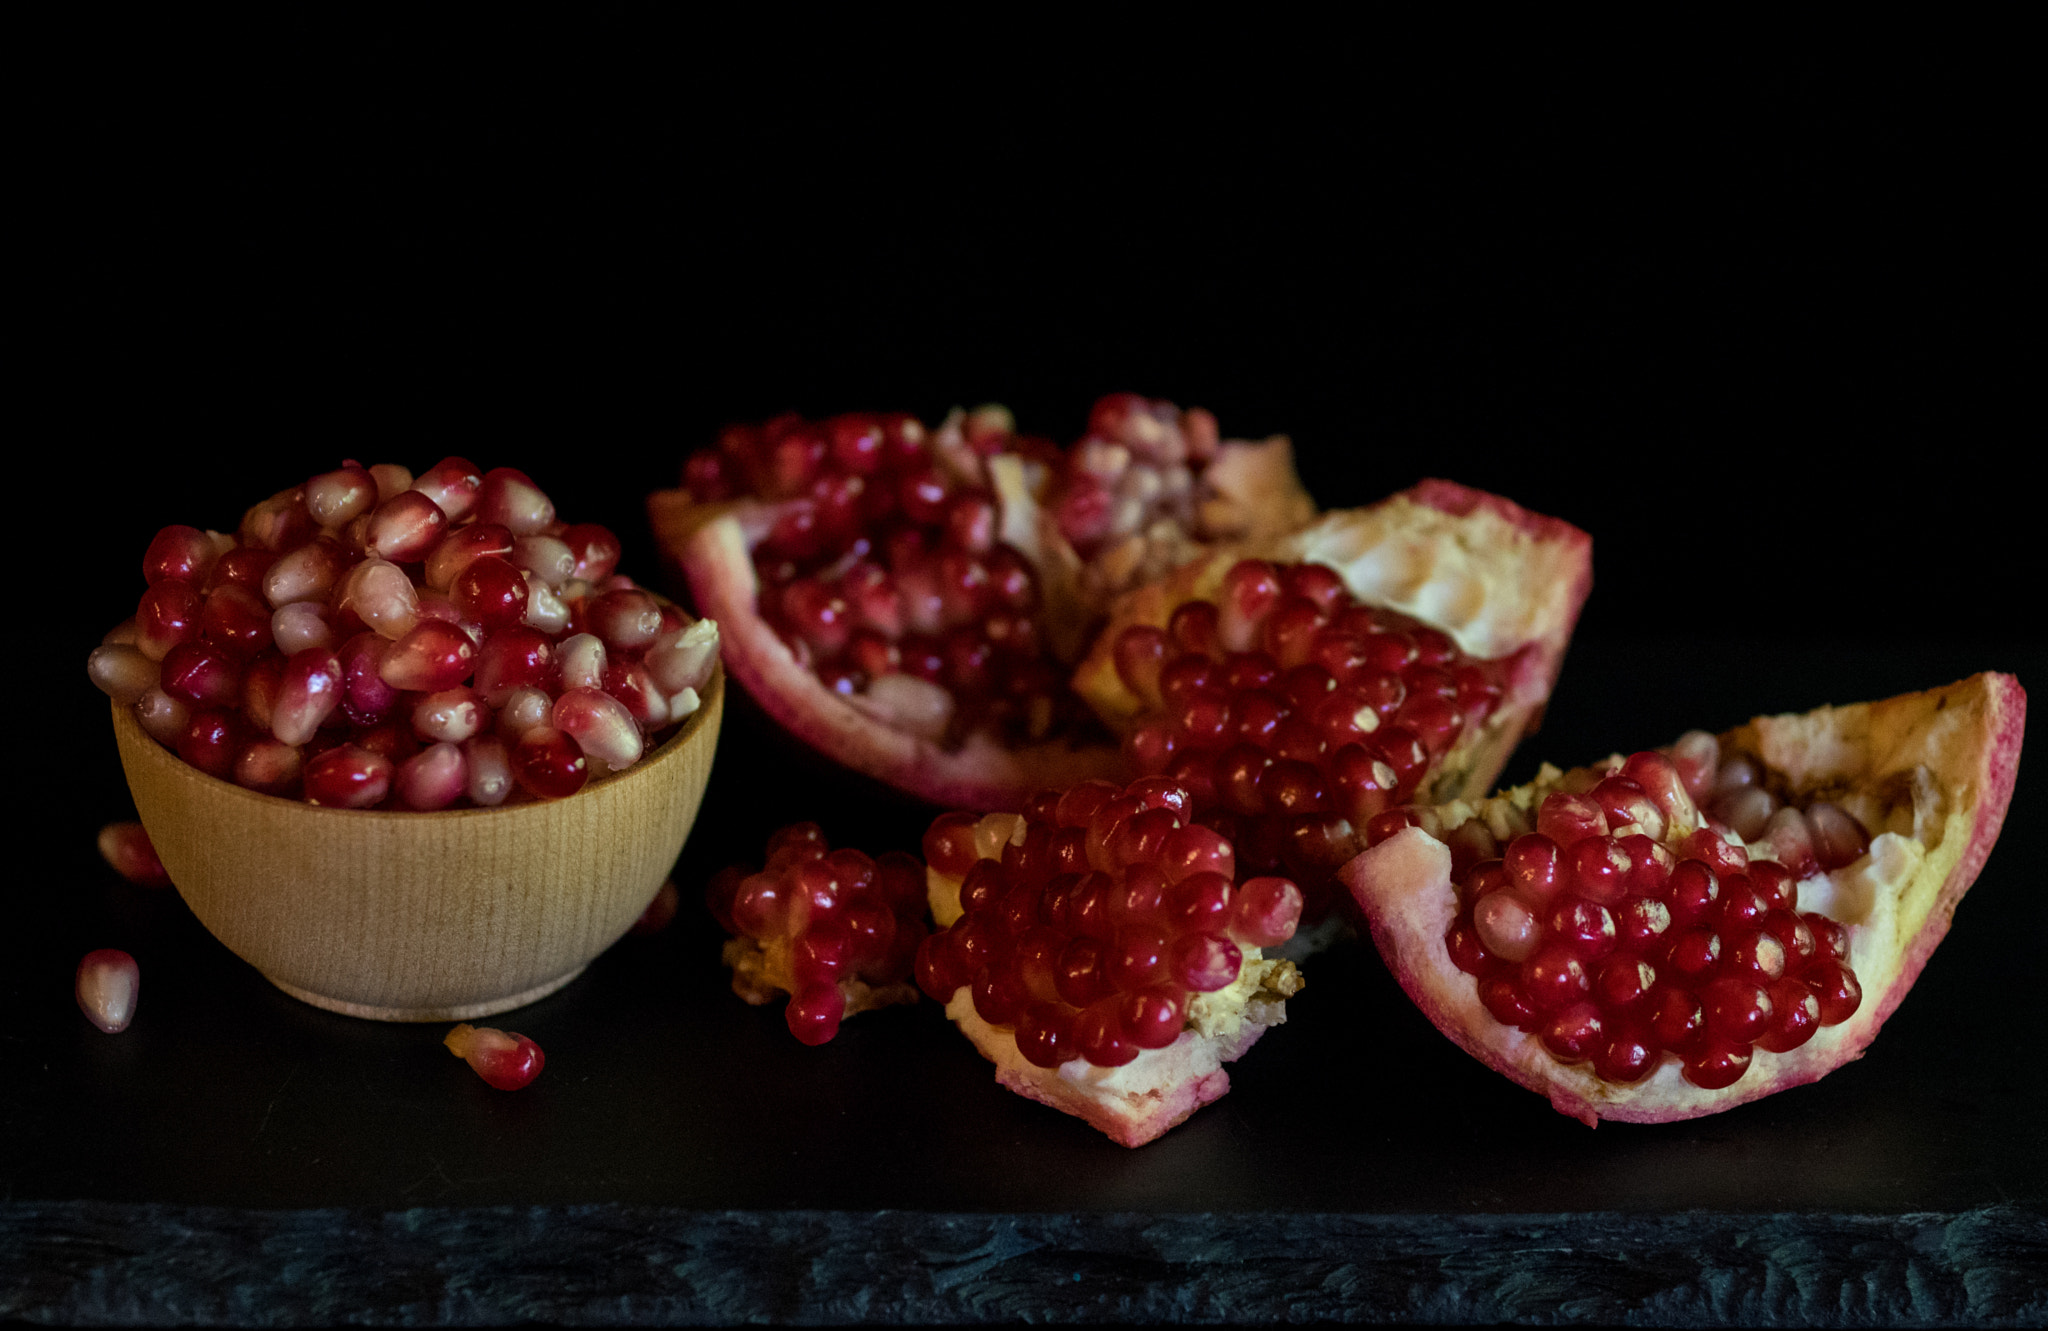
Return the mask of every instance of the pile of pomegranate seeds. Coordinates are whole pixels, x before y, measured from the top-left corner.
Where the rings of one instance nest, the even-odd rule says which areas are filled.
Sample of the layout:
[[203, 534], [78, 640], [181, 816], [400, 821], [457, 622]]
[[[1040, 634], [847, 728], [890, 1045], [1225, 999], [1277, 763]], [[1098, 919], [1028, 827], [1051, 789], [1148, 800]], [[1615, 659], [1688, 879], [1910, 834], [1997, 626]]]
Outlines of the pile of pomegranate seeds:
[[[1854, 817], [1830, 803], [1800, 809], [1781, 802], [1765, 816], [1758, 859], [1716, 815], [1702, 822], [1694, 800], [1710, 798], [1723, 809], [1729, 790], [1756, 789], [1761, 766], [1743, 754], [1721, 763], [1715, 737], [1696, 731], [1667, 754], [1640, 752], [1583, 792], [1553, 791], [1537, 807], [1534, 828], [1501, 842], [1483, 818], [1471, 818], [1448, 834], [1461, 910], [1445, 938], [1453, 963], [1477, 978], [1480, 999], [1495, 1019], [1539, 1037], [1554, 1056], [1567, 1063], [1590, 1061], [1596, 1075], [1615, 1084], [1638, 1082], [1672, 1054], [1690, 1083], [1711, 1090], [1731, 1085], [1745, 1075], [1756, 1049], [1785, 1053], [1853, 1015], [1862, 1001], [1844, 928], [1823, 914], [1799, 909], [1801, 880], [1851, 864], [1868, 848], [1869, 835]], [[1382, 813], [1367, 829], [1375, 844], [1408, 825], [1426, 826], [1417, 810]]]
[[106, 1033], [118, 1033], [126, 1029], [133, 1018], [139, 994], [139, 967], [131, 954], [115, 949], [100, 949], [89, 953], [82, 959], [76, 972], [74, 993], [81, 1011], [94, 1026]]
[[1410, 801], [1449, 750], [1491, 713], [1503, 694], [1508, 662], [1469, 659], [1446, 634], [1399, 614], [1358, 603], [1332, 569], [1314, 564], [1281, 566], [1245, 559], [1228, 570], [1215, 602], [1191, 601], [1176, 608], [1166, 629], [1134, 624], [1114, 644], [1118, 675], [1148, 706], [1126, 740], [1126, 754], [1136, 771], [1167, 776], [1192, 793], [1196, 818], [1225, 834], [1249, 869], [1292, 874], [1308, 895], [1308, 919], [1322, 919], [1336, 898], [1333, 872], [1364, 846], [1362, 830], [1370, 818]]
[[1012, 745], [1095, 729], [1093, 717], [1065, 686], [1066, 664], [1087, 645], [1064, 616], [1046, 614], [1046, 543], [1058, 535], [1080, 567], [1056, 572], [1085, 584], [1092, 605], [1188, 556], [1197, 542], [1237, 531], [1246, 516], [1199, 485], [1200, 472], [1220, 447], [1210, 413], [1118, 393], [1096, 404], [1087, 436], [1065, 453], [1047, 440], [1017, 435], [1010, 412], [997, 406], [957, 414], [933, 431], [906, 414], [848, 414], [813, 422], [789, 414], [759, 426], [735, 426], [686, 461], [682, 483], [698, 503], [749, 497], [763, 501], [765, 534], [752, 548], [761, 614], [827, 689], [862, 699], [901, 728], [952, 744], [980, 731]]
[[620, 543], [605, 527], [558, 522], [552, 501], [522, 472], [449, 458], [417, 478], [401, 466], [345, 464], [250, 508], [235, 537], [175, 525], [158, 532], [142, 558], [146, 587], [134, 618], [114, 629], [88, 659], [88, 675], [113, 699], [132, 706], [145, 731], [198, 769], [257, 791], [334, 807], [430, 810], [572, 795], [592, 776], [632, 766], [655, 735], [693, 712], [717, 658], [716, 624], [695, 621], [614, 572]]
[[714, 875], [707, 889], [707, 904], [731, 939], [724, 948], [724, 960], [734, 971], [733, 989], [756, 1006], [789, 993], [785, 1016], [791, 1032], [803, 1043], [816, 1046], [834, 1038], [844, 1017], [870, 1008], [916, 1000], [909, 982], [913, 960], [925, 936], [925, 872], [914, 856], [893, 851], [874, 858], [854, 849], [830, 850], [821, 828], [811, 822], [781, 828], [768, 841], [766, 867], [756, 871], [733, 866]]
[[[924, 853], [933, 871], [959, 882], [959, 917], [918, 949], [917, 982], [928, 996], [947, 1003], [964, 985], [981, 1020], [1012, 1031], [1020, 1054], [1035, 1066], [1051, 1068], [1077, 1057], [1105, 1069], [1129, 1063], [1143, 1051], [1171, 1046], [1188, 1025], [1195, 1001], [1235, 985], [1259, 950], [1290, 939], [1301, 916], [1302, 896], [1292, 881], [1268, 876], [1237, 883], [1233, 847], [1213, 830], [1191, 823], [1189, 793], [1172, 781], [1151, 776], [1122, 789], [1101, 780], [1033, 797], [1022, 816], [949, 813], [936, 819], [924, 837]], [[1299, 976], [1288, 962], [1261, 969], [1261, 988], [1285, 996], [1299, 988]]]
[[456, 1056], [463, 1059], [488, 1084], [497, 1089], [510, 1091], [523, 1088], [539, 1076], [545, 1065], [545, 1054], [529, 1037], [492, 1028], [479, 1028], [463, 1023], [454, 1027], [444, 1039], [445, 1046]]
[[143, 826], [138, 821], [108, 823], [101, 830], [97, 839], [98, 849], [107, 863], [129, 883], [146, 887], [164, 887], [170, 885], [170, 880]]

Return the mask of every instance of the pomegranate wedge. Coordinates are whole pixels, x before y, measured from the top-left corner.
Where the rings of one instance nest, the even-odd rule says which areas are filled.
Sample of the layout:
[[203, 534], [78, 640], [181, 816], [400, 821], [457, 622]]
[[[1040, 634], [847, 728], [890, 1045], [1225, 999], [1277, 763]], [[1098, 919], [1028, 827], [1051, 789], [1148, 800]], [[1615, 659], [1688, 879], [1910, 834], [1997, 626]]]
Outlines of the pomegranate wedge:
[[1126, 756], [1140, 773], [1168, 775], [1193, 792], [1196, 817], [1235, 842], [1241, 866], [1253, 873], [1286, 873], [1302, 884], [1311, 923], [1325, 918], [1335, 897], [1334, 870], [1363, 849], [1366, 820], [1396, 804], [1443, 801], [1492, 784], [1517, 741], [1539, 721], [1590, 583], [1590, 539], [1570, 525], [1448, 481], [1429, 481], [1366, 508], [1327, 514], [1309, 526], [1250, 549], [1215, 551], [1123, 600], [1076, 676], [1076, 688], [1125, 739]]
[[758, 427], [736, 427], [686, 462], [683, 488], [649, 497], [655, 535], [704, 615], [721, 623], [727, 668], [779, 725], [836, 761], [948, 807], [1016, 809], [1033, 790], [1123, 773], [1116, 747], [1066, 684], [1114, 595], [1164, 573], [1218, 540], [1268, 539], [1307, 520], [1314, 510], [1295, 478], [1287, 440], [1220, 441], [1210, 414], [1118, 393], [1097, 403], [1087, 435], [1067, 451], [1018, 433], [1001, 407], [956, 414], [933, 430], [907, 415], [851, 414], [811, 423], [789, 415]]
[[1340, 870], [1391, 970], [1432, 1023], [1473, 1055], [1580, 1120], [1667, 1121], [1713, 1113], [1822, 1076], [1861, 1055], [1919, 975], [1996, 840], [2017, 775], [2026, 697], [2011, 675], [1982, 674], [1944, 688], [1868, 703], [1759, 719], [1719, 737], [1693, 731], [1670, 748], [1563, 773], [1547, 767], [1535, 782], [1481, 801], [1387, 811], [1369, 825], [1370, 847]]
[[1291, 936], [1301, 915], [1302, 899], [1294, 884], [1270, 876], [1237, 883], [1232, 848], [1218, 834], [1190, 823], [1187, 791], [1154, 776], [1125, 787], [1094, 781], [1032, 797], [1022, 814], [949, 813], [934, 821], [924, 840], [931, 908], [941, 927], [922, 944], [915, 959], [918, 983], [996, 1067], [1000, 1085], [1079, 1117], [1127, 1147], [1146, 1144], [1228, 1090], [1224, 1065], [1242, 1055], [1269, 1026], [1285, 1021], [1285, 1002], [1303, 983], [1292, 963], [1263, 956]]

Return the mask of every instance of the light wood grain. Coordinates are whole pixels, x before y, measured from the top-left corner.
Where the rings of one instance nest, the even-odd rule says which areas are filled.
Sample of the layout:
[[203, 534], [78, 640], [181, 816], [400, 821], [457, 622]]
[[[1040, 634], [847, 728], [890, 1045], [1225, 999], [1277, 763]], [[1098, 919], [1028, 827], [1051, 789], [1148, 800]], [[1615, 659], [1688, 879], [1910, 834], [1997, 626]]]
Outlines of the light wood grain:
[[178, 891], [210, 932], [286, 992], [328, 1010], [391, 1021], [445, 1021], [487, 1016], [537, 999], [570, 981], [635, 922], [671, 870], [698, 811], [715, 756], [725, 687], [722, 667], [703, 691], [701, 708], [643, 761], [564, 800], [428, 813], [328, 809], [255, 793], [201, 773], [149, 738], [127, 707], [112, 705], [117, 746], [141, 820]]

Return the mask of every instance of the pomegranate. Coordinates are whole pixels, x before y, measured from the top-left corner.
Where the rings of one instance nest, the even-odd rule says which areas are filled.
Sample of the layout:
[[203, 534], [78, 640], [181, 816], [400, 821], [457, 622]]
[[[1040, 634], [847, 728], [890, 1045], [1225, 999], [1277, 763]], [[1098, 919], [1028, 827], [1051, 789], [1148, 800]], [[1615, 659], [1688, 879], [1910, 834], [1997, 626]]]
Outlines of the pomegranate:
[[1340, 870], [1390, 968], [1429, 1019], [1466, 1050], [1580, 1120], [1668, 1121], [1713, 1113], [1822, 1076], [1861, 1054], [1918, 976], [1996, 841], [2017, 771], [2026, 697], [2012, 676], [1986, 673], [1940, 689], [1869, 703], [1759, 719], [1719, 737], [1692, 731], [1670, 747], [1565, 773], [1546, 767], [1532, 783], [1484, 800], [1388, 810], [1367, 828], [1371, 847]]
[[731, 938], [722, 949], [737, 994], [756, 1006], [788, 994], [785, 1015], [791, 1032], [804, 1044], [820, 1045], [834, 1038], [844, 1017], [869, 1009], [917, 1000], [911, 965], [924, 936], [925, 874], [916, 858], [899, 851], [873, 858], [852, 848], [832, 851], [816, 823], [801, 823], [779, 829], [768, 841], [765, 868], [730, 867], [713, 876], [707, 888], [707, 905]]
[[813, 423], [788, 415], [758, 427], [734, 427], [685, 462], [682, 488], [649, 497], [652, 527], [704, 614], [725, 626], [727, 666], [763, 708], [788, 730], [836, 760], [945, 806], [1015, 809], [1032, 790], [1123, 772], [1114, 746], [1065, 683], [1114, 595], [1160, 575], [1217, 540], [1266, 540], [1307, 520], [1314, 510], [1294, 475], [1288, 441], [1222, 442], [1211, 415], [1119, 393], [1096, 403], [1087, 435], [1069, 450], [1020, 434], [1002, 407], [955, 413], [934, 429], [905, 414], [848, 414]]
[[1231, 845], [1192, 821], [1188, 791], [1163, 777], [1144, 777], [1126, 787], [1094, 780], [1032, 796], [1022, 814], [947, 813], [934, 821], [924, 839], [931, 907], [940, 926], [916, 953], [917, 982], [996, 1066], [998, 1082], [1018, 1093], [1080, 1117], [1127, 1147], [1151, 1141], [1229, 1089], [1224, 1067], [1285, 1016], [1285, 1000], [1303, 986], [1294, 964], [1263, 955], [1292, 937], [1303, 903], [1293, 882], [1269, 876], [1238, 882]]
[[133, 707], [145, 730], [196, 768], [254, 790], [332, 807], [431, 810], [568, 796], [591, 779], [635, 764], [655, 737], [693, 713], [717, 658], [717, 624], [693, 620], [615, 572], [620, 543], [602, 526], [561, 524], [548, 497], [524, 473], [448, 458], [416, 479], [402, 466], [345, 464], [251, 507], [234, 536], [179, 525], [161, 529], [142, 558], [146, 587], [133, 618], [109, 633], [88, 659], [88, 676], [115, 701]]
[[486, 1083], [499, 1090], [519, 1090], [539, 1076], [545, 1065], [545, 1055], [539, 1046], [526, 1036], [487, 1027], [479, 1028], [462, 1022], [450, 1030], [442, 1043], [456, 1056], [463, 1059]]
[[1331, 919], [1336, 869], [1365, 847], [1366, 820], [1404, 802], [1437, 802], [1491, 785], [1518, 739], [1538, 722], [1590, 583], [1590, 541], [1576, 528], [1449, 482], [1431, 481], [1364, 509], [1332, 513], [1265, 546], [1274, 562], [1215, 551], [1125, 599], [1076, 675], [1076, 687], [1123, 737], [1126, 756], [1137, 772], [1170, 775], [1194, 794], [1196, 817], [1235, 843], [1242, 868], [1253, 873], [1288, 873], [1303, 887], [1310, 923]]
[[83, 957], [76, 972], [74, 992], [80, 1009], [90, 1022], [104, 1032], [112, 1034], [124, 1031], [133, 1019], [139, 993], [139, 968], [133, 957], [125, 951], [99, 948]]

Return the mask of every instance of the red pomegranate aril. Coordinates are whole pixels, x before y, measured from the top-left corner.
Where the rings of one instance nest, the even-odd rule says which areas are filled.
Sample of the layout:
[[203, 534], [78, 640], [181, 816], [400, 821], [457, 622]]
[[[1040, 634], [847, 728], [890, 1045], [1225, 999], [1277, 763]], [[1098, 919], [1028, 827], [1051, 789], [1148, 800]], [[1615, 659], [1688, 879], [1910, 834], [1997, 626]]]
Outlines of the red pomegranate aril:
[[115, 701], [125, 705], [134, 703], [160, 682], [160, 666], [131, 644], [107, 644], [95, 649], [88, 658], [88, 674], [94, 684]]
[[203, 584], [203, 590], [209, 594], [221, 586], [232, 585], [241, 586], [262, 596], [263, 579], [278, 557], [273, 552], [249, 547], [236, 547], [223, 552], [214, 563]]
[[489, 706], [498, 707], [515, 691], [522, 688], [544, 688], [555, 680], [554, 644], [546, 635], [523, 624], [489, 634], [478, 653], [473, 684]]
[[555, 520], [554, 504], [525, 473], [511, 468], [496, 468], [484, 474], [477, 492], [472, 515], [477, 522], [503, 526], [515, 536], [540, 532]]
[[1578, 1003], [1550, 1015], [1542, 1024], [1539, 1035], [1547, 1049], [1563, 1062], [1578, 1062], [1592, 1058], [1604, 1045], [1607, 1035], [1606, 1024], [1598, 1007], [1590, 1003]]
[[482, 486], [482, 472], [475, 464], [464, 458], [452, 456], [443, 460], [413, 480], [413, 489], [432, 501], [450, 523], [460, 523], [470, 515]]
[[1768, 791], [1758, 787], [1744, 787], [1716, 799], [1711, 811], [1746, 841], [1753, 842], [1762, 839], [1772, 815], [1778, 811], [1779, 803]]
[[151, 660], [161, 661], [174, 646], [196, 639], [200, 633], [203, 602], [200, 593], [188, 582], [166, 579], [150, 586], [140, 598], [135, 619], [136, 629], [135, 647]]
[[201, 642], [187, 641], [172, 647], [163, 657], [160, 668], [160, 686], [171, 696], [198, 708], [230, 708], [240, 703], [242, 670], [233, 658], [220, 649]]
[[1572, 884], [1575, 891], [1586, 899], [1606, 905], [1616, 905], [1627, 895], [1633, 864], [1615, 838], [1601, 835], [1586, 837], [1572, 845], [1567, 854], [1572, 870]]
[[1092, 1065], [1105, 1068], [1121, 1067], [1133, 1061], [1142, 1050], [1124, 1032], [1121, 1013], [1121, 998], [1112, 996], [1101, 999], [1079, 1012], [1074, 1019], [1072, 1037], [1076, 1053]]
[[141, 823], [133, 821], [106, 824], [97, 835], [97, 847], [104, 860], [127, 882], [142, 887], [162, 887], [170, 885], [170, 879]]
[[1632, 894], [1661, 899], [1667, 894], [1670, 874], [1676, 863], [1676, 858], [1666, 846], [1642, 832], [1620, 838], [1620, 847], [1631, 865], [1627, 877], [1627, 890]]
[[1815, 956], [1845, 962], [1850, 954], [1846, 930], [1838, 923], [1818, 913], [1809, 912], [1799, 915], [1799, 920], [1807, 926], [1815, 941]]
[[498, 1090], [518, 1090], [531, 1083], [544, 1069], [545, 1057], [540, 1047], [527, 1037], [490, 1028], [476, 1028], [464, 1023], [453, 1028], [444, 1040], [444, 1045], [461, 1058], [489, 1085]]
[[1661, 1052], [1652, 1035], [1640, 1026], [1626, 1023], [1610, 1023], [1612, 1028], [1593, 1055], [1593, 1068], [1596, 1075], [1611, 1083], [1626, 1084], [1639, 1081], [1657, 1066], [1661, 1058]]
[[1757, 929], [1728, 935], [1719, 967], [1723, 974], [1766, 985], [1773, 983], [1786, 973], [1787, 953], [1783, 944], [1768, 931]]
[[1624, 902], [1617, 914], [1618, 945], [1623, 951], [1646, 954], [1656, 948], [1673, 923], [1670, 909], [1664, 902], [1653, 899], [1634, 897]]
[[1611, 958], [1600, 967], [1594, 982], [1594, 993], [1606, 1010], [1617, 1011], [1633, 1006], [1649, 996], [1658, 979], [1655, 967], [1640, 957], [1625, 953]]
[[1149, 924], [1125, 924], [1119, 928], [1112, 944], [1105, 953], [1104, 975], [1117, 989], [1128, 992], [1161, 984], [1169, 978], [1168, 937], [1163, 929]]
[[1827, 801], [1815, 801], [1806, 807], [1805, 812], [1811, 831], [1813, 853], [1820, 869], [1831, 872], [1855, 862], [1868, 851], [1870, 835], [1862, 824], [1837, 805]]
[[288, 603], [276, 609], [271, 615], [270, 630], [272, 641], [280, 653], [287, 657], [309, 649], [330, 650], [339, 643], [330, 622], [330, 613], [324, 604], [314, 601]]
[[1683, 1074], [1688, 1081], [1704, 1089], [1720, 1089], [1732, 1085], [1746, 1073], [1752, 1060], [1750, 1044], [1731, 1040], [1708, 1033], [1701, 1036], [1683, 1061]]
[[1649, 996], [1647, 1010], [1652, 1033], [1663, 1048], [1682, 1053], [1695, 1046], [1704, 1033], [1704, 1015], [1701, 1005], [1691, 992], [1673, 985], [1658, 985]]
[[446, 808], [466, 793], [468, 786], [467, 767], [461, 748], [454, 743], [442, 742], [430, 746], [408, 759], [396, 769], [394, 785], [400, 801], [408, 808], [425, 811]]
[[1718, 918], [1720, 884], [1717, 876], [1707, 864], [1697, 859], [1686, 859], [1675, 865], [1668, 881], [1667, 902], [1675, 925], [1693, 925]]
[[583, 754], [602, 762], [613, 771], [623, 770], [637, 762], [644, 752], [644, 739], [637, 723], [624, 705], [599, 688], [579, 687], [568, 689], [554, 702], [552, 724], [574, 738]]
[[112, 1034], [123, 1032], [133, 1021], [139, 995], [139, 966], [129, 953], [116, 949], [99, 949], [88, 953], [81, 959], [74, 978], [74, 997], [83, 1015], [102, 1032]]
[[244, 658], [253, 656], [272, 644], [272, 610], [259, 595], [244, 586], [229, 584], [215, 589], [206, 596], [200, 615], [201, 639], [232, 655]]
[[266, 794], [287, 795], [297, 787], [302, 773], [303, 758], [299, 748], [268, 737], [260, 737], [245, 744], [236, 755], [232, 778], [239, 786]]
[[1605, 836], [1609, 831], [1603, 809], [1589, 797], [1561, 792], [1555, 792], [1545, 797], [1538, 810], [1537, 832], [1561, 847], [1575, 847], [1583, 838]]
[[352, 556], [327, 540], [319, 540], [291, 549], [278, 557], [263, 574], [260, 589], [267, 603], [274, 609], [305, 601], [326, 601], [354, 562]]
[[1544, 937], [1577, 957], [1588, 962], [1596, 961], [1614, 952], [1619, 932], [1613, 914], [1606, 905], [1574, 895], [1568, 895], [1555, 902], [1544, 922]]
[[419, 595], [407, 574], [395, 564], [381, 559], [366, 559], [350, 569], [342, 582], [337, 609], [352, 610], [366, 626], [387, 640], [396, 640], [411, 630], [419, 619]]
[[663, 633], [660, 607], [648, 593], [635, 589], [606, 591], [593, 599], [586, 606], [585, 628], [602, 638], [611, 650], [629, 651], [651, 645]]
[[1673, 931], [1665, 952], [1665, 964], [1675, 976], [1687, 981], [1698, 980], [1712, 973], [1719, 961], [1722, 950], [1722, 941], [1719, 935], [1705, 925], [1695, 925]]
[[1834, 1026], [1846, 1021], [1860, 1008], [1862, 996], [1861, 986], [1853, 971], [1839, 960], [1832, 957], [1823, 957], [1811, 963], [1800, 977], [1817, 997], [1820, 1007], [1820, 1018], [1823, 1025]]
[[1788, 976], [1771, 983], [1768, 991], [1773, 1014], [1769, 1027], [1755, 1038], [1756, 1047], [1775, 1053], [1788, 1052], [1806, 1043], [1823, 1026], [1821, 1005], [1815, 994], [1796, 977]]
[[1185, 1025], [1186, 1007], [1184, 996], [1170, 987], [1157, 986], [1121, 994], [1117, 1000], [1117, 1010], [1124, 1037], [1141, 1049], [1161, 1049], [1173, 1044]]
[[1566, 869], [1556, 842], [1540, 833], [1527, 833], [1513, 839], [1503, 852], [1503, 863], [1516, 892], [1524, 901], [1534, 905], [1547, 903], [1563, 890], [1566, 883]]
[[1538, 1012], [1555, 1012], [1583, 1000], [1590, 990], [1590, 982], [1583, 960], [1568, 948], [1556, 943], [1546, 943], [1521, 964], [1519, 988], [1527, 1003]]
[[1193, 992], [1212, 992], [1226, 988], [1238, 978], [1242, 964], [1242, 954], [1235, 944], [1214, 934], [1203, 932], [1190, 932], [1175, 938], [1170, 945], [1167, 966], [1169, 978]]
[[490, 632], [522, 623], [531, 610], [531, 593], [527, 581], [510, 561], [495, 553], [474, 557], [454, 578], [447, 591], [462, 618]]
[[180, 757], [190, 765], [209, 775], [225, 780], [232, 780], [234, 763], [241, 741], [235, 717], [220, 710], [199, 710], [192, 713], [175, 746]]
[[152, 685], [135, 701], [134, 708], [138, 722], [149, 735], [160, 744], [175, 748], [190, 720], [191, 710], [187, 704], [165, 693], [160, 686]]
[[1769, 1027], [1774, 1011], [1768, 990], [1750, 979], [1732, 975], [1724, 975], [1708, 982], [1698, 991], [1709, 1036], [1739, 1043], [1751, 1043]]
[[422, 562], [439, 543], [448, 527], [449, 517], [428, 495], [417, 490], [408, 490], [383, 503], [371, 514], [365, 532], [365, 546], [368, 553], [395, 563]]
[[146, 583], [152, 587], [166, 580], [182, 582], [196, 589], [201, 586], [220, 552], [207, 533], [186, 525], [170, 525], [159, 530], [146, 549], [142, 561], [142, 570]]
[[1475, 901], [1472, 910], [1473, 928], [1486, 953], [1507, 962], [1519, 963], [1528, 959], [1540, 943], [1543, 931], [1536, 918], [1525, 904], [1510, 893], [1497, 891], [1483, 895]]
[[513, 791], [515, 783], [511, 767], [509, 750], [503, 741], [492, 735], [480, 734], [462, 742], [467, 773], [465, 794], [478, 807], [495, 807], [503, 803]]
[[395, 764], [382, 755], [354, 744], [342, 744], [307, 761], [303, 770], [303, 783], [307, 802], [333, 808], [370, 808], [382, 803], [389, 792]]
[[581, 749], [570, 735], [553, 726], [543, 725], [528, 730], [511, 750], [512, 771], [520, 786], [540, 798], [555, 799], [565, 798], [581, 789], [589, 777], [589, 765]]
[[1054, 1068], [1074, 1057], [1075, 1043], [1073, 1033], [1076, 1017], [1055, 1004], [1038, 1001], [1027, 1006], [1018, 1020], [1015, 1036], [1018, 1049], [1027, 1062], [1042, 1068]]
[[1729, 875], [1722, 880], [1717, 912], [1720, 930], [1730, 935], [1760, 926], [1761, 922], [1775, 903], [1761, 894], [1747, 872]]
[[1539, 1012], [1528, 1003], [1518, 986], [1518, 977], [1512, 972], [1487, 975], [1484, 967], [1473, 970], [1460, 966], [1470, 973], [1482, 975], [1478, 987], [1479, 998], [1489, 1013], [1502, 1024], [1518, 1028], [1528, 1027], [1539, 1018]]
[[378, 666], [379, 677], [392, 688], [407, 692], [431, 693], [453, 688], [469, 678], [475, 669], [476, 647], [468, 635], [458, 628], [436, 619], [422, 622], [391, 645]]

